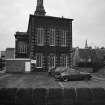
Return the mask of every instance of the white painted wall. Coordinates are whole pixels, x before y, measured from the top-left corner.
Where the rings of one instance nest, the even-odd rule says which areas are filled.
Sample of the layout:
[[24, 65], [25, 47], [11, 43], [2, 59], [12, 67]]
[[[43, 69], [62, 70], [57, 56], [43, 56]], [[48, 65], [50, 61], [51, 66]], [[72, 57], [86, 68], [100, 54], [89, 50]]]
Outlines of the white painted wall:
[[31, 72], [31, 63], [29, 62], [25, 62], [25, 72]]

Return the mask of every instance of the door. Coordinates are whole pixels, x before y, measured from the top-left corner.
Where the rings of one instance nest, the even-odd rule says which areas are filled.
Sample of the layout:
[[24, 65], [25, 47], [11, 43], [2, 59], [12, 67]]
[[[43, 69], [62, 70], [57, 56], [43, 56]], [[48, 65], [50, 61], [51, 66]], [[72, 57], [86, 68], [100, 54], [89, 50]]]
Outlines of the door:
[[29, 62], [25, 62], [25, 72], [31, 72], [31, 63]]

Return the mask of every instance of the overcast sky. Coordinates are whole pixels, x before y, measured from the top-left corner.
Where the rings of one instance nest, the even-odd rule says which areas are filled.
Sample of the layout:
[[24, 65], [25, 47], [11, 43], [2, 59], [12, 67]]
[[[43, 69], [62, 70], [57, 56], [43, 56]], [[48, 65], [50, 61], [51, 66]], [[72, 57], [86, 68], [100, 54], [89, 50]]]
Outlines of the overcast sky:
[[[105, 0], [44, 0], [44, 4], [47, 15], [53, 16], [57, 16], [59, 17], [63, 16], [66, 18], [70, 18], [74, 19], [73, 24], [73, 45], [74, 47], [78, 46], [80, 47], [84, 47], [86, 39], [87, 41], [88, 39], [88, 45], [91, 46], [97, 46], [102, 47], [100, 46], [105, 46]], [[29, 18], [29, 14], [33, 14], [35, 10], [37, 0], [0, 0], [0, 50], [4, 50], [7, 47], [14, 47], [15, 45], [15, 40], [14, 35], [16, 31], [27, 31], [28, 24]]]

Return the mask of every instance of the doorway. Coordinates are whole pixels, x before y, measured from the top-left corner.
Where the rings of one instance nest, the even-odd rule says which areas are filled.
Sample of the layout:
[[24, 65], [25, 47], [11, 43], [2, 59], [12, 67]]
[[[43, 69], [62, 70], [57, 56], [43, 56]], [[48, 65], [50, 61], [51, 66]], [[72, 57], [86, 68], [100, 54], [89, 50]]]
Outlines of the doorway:
[[31, 72], [31, 63], [29, 62], [25, 62], [25, 72]]

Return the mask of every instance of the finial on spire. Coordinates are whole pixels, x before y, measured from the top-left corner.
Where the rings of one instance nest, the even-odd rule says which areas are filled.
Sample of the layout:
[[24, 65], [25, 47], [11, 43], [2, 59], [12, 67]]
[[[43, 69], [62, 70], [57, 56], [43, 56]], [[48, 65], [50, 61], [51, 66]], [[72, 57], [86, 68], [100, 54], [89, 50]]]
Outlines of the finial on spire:
[[37, 4], [35, 13], [33, 14], [36, 15], [41, 16], [45, 16], [46, 13], [43, 5], [43, 0], [37, 0]]

